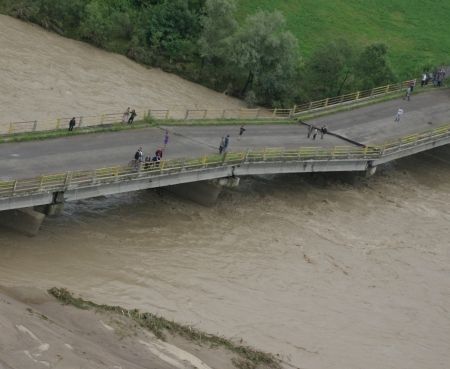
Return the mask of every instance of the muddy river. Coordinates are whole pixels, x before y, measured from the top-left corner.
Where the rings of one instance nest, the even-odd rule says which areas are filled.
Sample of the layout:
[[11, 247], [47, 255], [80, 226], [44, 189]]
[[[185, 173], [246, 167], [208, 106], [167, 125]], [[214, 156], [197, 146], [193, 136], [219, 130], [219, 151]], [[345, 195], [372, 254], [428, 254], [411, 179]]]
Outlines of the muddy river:
[[228, 337], [239, 337], [261, 349], [278, 354], [293, 367], [314, 369], [339, 368], [447, 368], [449, 359], [450, 325], [450, 149], [443, 149], [404, 160], [384, 168], [370, 179], [344, 175], [298, 175], [245, 178], [238, 189], [224, 191], [216, 207], [206, 208], [176, 197], [166, 192], [146, 191], [68, 204], [62, 217], [46, 220], [39, 235], [33, 239], [0, 229], [0, 284], [10, 286], [32, 286], [38, 288], [63, 286], [98, 302], [142, 309]]

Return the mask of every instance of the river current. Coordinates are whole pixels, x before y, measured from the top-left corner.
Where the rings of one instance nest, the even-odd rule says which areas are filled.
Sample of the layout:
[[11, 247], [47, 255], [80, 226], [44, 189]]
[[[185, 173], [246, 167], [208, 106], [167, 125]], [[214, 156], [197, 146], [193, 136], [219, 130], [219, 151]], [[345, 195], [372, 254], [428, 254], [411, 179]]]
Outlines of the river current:
[[371, 179], [343, 174], [290, 175], [244, 178], [239, 188], [224, 191], [215, 207], [207, 208], [176, 197], [166, 191], [146, 191], [67, 204], [63, 216], [46, 220], [38, 237], [30, 238], [0, 228], [0, 286], [30, 286], [43, 289], [55, 286], [65, 287], [97, 302], [142, 309], [231, 338], [243, 338], [247, 343], [280, 356], [294, 367], [315, 369], [338, 368], [446, 368], [450, 357], [448, 346], [450, 339], [450, 149], [440, 149], [381, 168]]

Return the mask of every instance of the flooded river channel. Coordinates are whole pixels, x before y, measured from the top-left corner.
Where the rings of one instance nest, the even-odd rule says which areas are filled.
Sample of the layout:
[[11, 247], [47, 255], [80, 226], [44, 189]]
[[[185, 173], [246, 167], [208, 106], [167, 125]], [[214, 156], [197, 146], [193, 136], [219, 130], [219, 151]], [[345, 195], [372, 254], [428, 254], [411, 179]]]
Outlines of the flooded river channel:
[[367, 179], [344, 175], [298, 175], [244, 178], [239, 188], [225, 191], [214, 208], [206, 208], [176, 197], [166, 192], [146, 191], [67, 204], [64, 215], [58, 218], [47, 219], [38, 237], [30, 238], [0, 229], [0, 285], [44, 287], [63, 286], [94, 301], [158, 313], [168, 318], [232, 338], [239, 337], [258, 348], [278, 354], [293, 367], [313, 369], [388, 368], [447, 368], [450, 352], [450, 149], [443, 149], [400, 161], [379, 171], [374, 177]]

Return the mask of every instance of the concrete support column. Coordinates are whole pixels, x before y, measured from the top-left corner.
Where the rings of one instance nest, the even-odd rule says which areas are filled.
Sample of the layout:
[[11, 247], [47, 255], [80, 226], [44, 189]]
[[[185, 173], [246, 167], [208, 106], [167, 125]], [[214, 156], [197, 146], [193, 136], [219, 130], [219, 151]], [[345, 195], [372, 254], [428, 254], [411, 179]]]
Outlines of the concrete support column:
[[0, 225], [7, 228], [17, 231], [20, 233], [30, 236], [36, 236], [45, 218], [44, 214], [36, 211], [32, 208], [24, 208], [22, 209], [11, 210], [0, 212]]
[[183, 198], [187, 199], [204, 206], [211, 206], [215, 204], [224, 186], [225, 187], [235, 187], [239, 185], [239, 178], [235, 177], [228, 178], [224, 178], [210, 181], [203, 181], [170, 186], [166, 187], [169, 191]]

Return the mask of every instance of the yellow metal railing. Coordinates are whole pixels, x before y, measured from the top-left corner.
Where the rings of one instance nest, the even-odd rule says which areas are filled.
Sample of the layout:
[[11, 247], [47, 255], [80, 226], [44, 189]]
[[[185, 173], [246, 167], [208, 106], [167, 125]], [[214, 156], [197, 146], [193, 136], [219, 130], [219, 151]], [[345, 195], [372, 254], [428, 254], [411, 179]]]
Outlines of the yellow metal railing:
[[351, 146], [339, 146], [331, 148], [315, 147], [302, 147], [297, 149], [269, 148], [254, 150], [249, 150], [245, 152], [231, 152], [224, 155], [211, 155], [198, 158], [178, 159], [165, 160], [157, 163], [152, 162], [135, 165], [109, 167], [93, 170], [77, 171], [45, 175], [34, 178], [5, 181], [0, 181], [0, 198], [33, 194], [34, 193], [63, 191], [70, 189], [143, 178], [155, 176], [167, 175], [181, 172], [202, 170], [239, 164], [245, 164], [275, 162], [285, 162], [313, 160], [319, 161], [328, 160], [374, 160], [398, 151], [405, 150], [413, 146], [436, 141], [450, 136], [450, 123], [434, 129], [406, 136], [399, 139], [376, 146], [359, 147]]
[[[267, 109], [263, 108], [249, 109], [239, 108], [241, 109], [150, 109], [138, 112], [138, 117], [150, 117], [157, 120], [195, 120], [240, 119], [244, 120], [257, 119], [289, 119], [301, 114], [334, 107], [341, 105], [359, 101], [373, 97], [397, 92], [408, 87], [411, 81], [417, 80], [409, 80], [393, 84], [379, 87], [364, 91], [359, 91], [343, 95], [297, 105], [289, 109]], [[56, 119], [37, 121], [23, 121], [0, 124], [0, 135], [9, 135], [30, 132], [68, 129], [70, 121], [73, 117], [61, 117]], [[75, 128], [106, 125], [116, 124], [122, 122], [123, 113], [112, 113], [98, 115], [76, 116], [76, 124]]]

